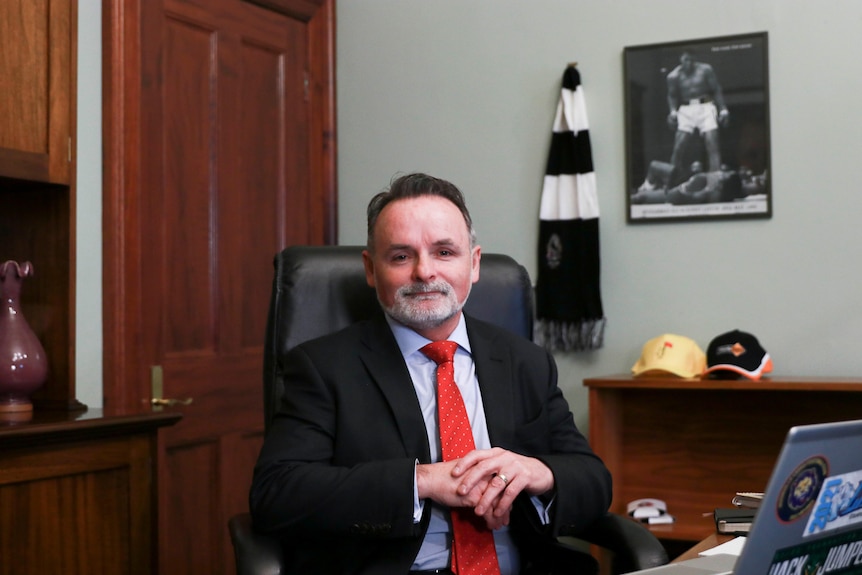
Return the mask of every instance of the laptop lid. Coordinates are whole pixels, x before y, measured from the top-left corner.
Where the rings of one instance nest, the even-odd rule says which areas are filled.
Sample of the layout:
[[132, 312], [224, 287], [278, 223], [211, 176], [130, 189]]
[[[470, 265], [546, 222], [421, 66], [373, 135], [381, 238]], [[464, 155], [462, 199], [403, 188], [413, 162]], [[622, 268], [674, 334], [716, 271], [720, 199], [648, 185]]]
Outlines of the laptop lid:
[[839, 575], [862, 574], [862, 420], [797, 426], [789, 430], [765, 491], [764, 497], [743, 550], [736, 563], [733, 573], [741, 575], [797, 575], [822, 574]]

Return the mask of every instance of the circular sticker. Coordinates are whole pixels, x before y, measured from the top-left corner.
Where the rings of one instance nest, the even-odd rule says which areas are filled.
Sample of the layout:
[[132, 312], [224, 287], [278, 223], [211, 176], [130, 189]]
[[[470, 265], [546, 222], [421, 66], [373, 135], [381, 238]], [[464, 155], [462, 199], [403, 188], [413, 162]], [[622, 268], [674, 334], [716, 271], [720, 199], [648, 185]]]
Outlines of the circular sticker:
[[828, 473], [828, 464], [824, 458], [818, 456], [806, 460], [793, 471], [783, 486], [777, 502], [777, 515], [782, 522], [791, 522], [796, 520], [808, 510], [814, 502], [818, 494], [824, 479]]

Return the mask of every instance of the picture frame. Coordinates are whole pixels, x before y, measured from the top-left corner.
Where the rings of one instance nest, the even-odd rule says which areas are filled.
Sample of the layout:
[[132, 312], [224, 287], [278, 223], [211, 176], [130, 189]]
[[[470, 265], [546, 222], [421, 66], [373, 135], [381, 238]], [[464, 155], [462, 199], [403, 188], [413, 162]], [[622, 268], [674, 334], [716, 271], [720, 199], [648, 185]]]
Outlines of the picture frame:
[[627, 223], [772, 218], [768, 61], [768, 36], [766, 32], [753, 33], [628, 47], [624, 48], [624, 74], [626, 149], [626, 197]]

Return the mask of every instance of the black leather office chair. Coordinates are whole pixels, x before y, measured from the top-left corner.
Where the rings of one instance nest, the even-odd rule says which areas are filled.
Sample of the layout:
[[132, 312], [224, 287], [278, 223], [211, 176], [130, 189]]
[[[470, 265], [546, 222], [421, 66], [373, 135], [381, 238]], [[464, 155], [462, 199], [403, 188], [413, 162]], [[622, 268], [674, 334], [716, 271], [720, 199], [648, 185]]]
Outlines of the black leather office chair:
[[[268, 320], [264, 356], [264, 413], [266, 431], [283, 392], [282, 372], [279, 362], [286, 352], [299, 343], [336, 330], [381, 312], [373, 289], [366, 284], [360, 246], [295, 246], [283, 251], [275, 257], [275, 273]], [[465, 308], [466, 313], [509, 329], [528, 338], [532, 337], [533, 315], [532, 285], [526, 269], [508, 256], [497, 254], [483, 254], [479, 281], [474, 286]], [[608, 513], [584, 532], [567, 535], [612, 551], [614, 574], [665, 564], [669, 557], [659, 541], [643, 526], [627, 518]], [[272, 575], [284, 573], [285, 549], [273, 538], [254, 532], [249, 514], [241, 514], [230, 519], [229, 526], [239, 575]], [[562, 543], [548, 553], [582, 553]]]

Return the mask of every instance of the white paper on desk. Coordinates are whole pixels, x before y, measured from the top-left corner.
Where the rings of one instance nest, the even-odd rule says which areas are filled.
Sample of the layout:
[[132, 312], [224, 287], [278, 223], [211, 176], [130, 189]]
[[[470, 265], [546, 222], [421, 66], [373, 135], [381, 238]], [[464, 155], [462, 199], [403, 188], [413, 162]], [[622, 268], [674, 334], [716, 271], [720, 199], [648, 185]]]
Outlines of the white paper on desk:
[[714, 547], [706, 550], [699, 553], [700, 556], [707, 556], [719, 554], [727, 554], [736, 556], [740, 555], [746, 540], [745, 536], [740, 536]]

